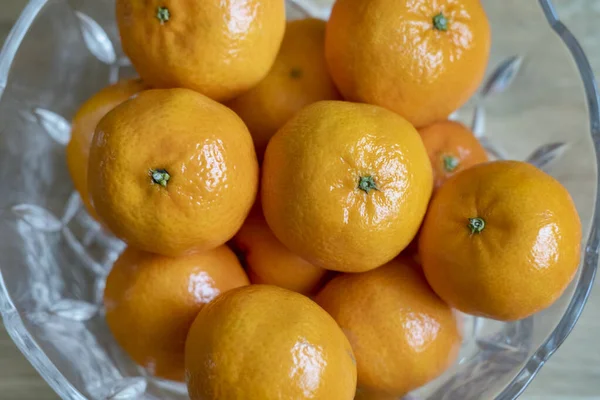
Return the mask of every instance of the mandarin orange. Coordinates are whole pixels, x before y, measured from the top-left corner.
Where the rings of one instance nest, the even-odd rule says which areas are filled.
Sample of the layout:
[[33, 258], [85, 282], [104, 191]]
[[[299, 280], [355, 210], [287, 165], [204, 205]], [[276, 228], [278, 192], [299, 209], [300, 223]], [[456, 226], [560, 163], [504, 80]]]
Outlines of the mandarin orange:
[[111, 111], [98, 125], [91, 148], [88, 179], [93, 205], [103, 221], [115, 235], [139, 249], [169, 256], [176, 256], [214, 248], [230, 240], [242, 225], [255, 200], [258, 184], [258, 165], [250, 134], [240, 118], [228, 108], [196, 92], [186, 89], [147, 90]]
[[201, 308], [223, 292], [241, 286], [248, 285], [249, 282], [234, 253], [225, 246], [222, 246], [201, 254], [177, 258], [170, 258], [140, 251], [130, 247], [120, 256], [107, 279], [104, 298], [107, 323], [116, 340], [134, 361], [146, 368], [153, 374], [167, 379], [184, 380], [184, 353], [185, 341], [189, 329]]
[[328, 275], [328, 271], [307, 262], [289, 250], [274, 236], [263, 217], [259, 214], [248, 217], [241, 229], [233, 239], [234, 246], [242, 255], [250, 279], [253, 284], [268, 284], [277, 286], [303, 294], [308, 295], [314, 294], [325, 282]]
[[326, 41], [326, 57], [332, 77], [345, 99], [379, 105], [395, 111], [419, 128], [447, 118], [451, 113], [463, 105], [474, 93], [483, 79], [490, 53], [490, 29], [487, 17], [480, 0], [337, 0], [334, 6], [327, 26]]
[[454, 313], [431, 289], [419, 268], [407, 259], [399, 258], [379, 268], [359, 274], [341, 274], [331, 280], [316, 296], [316, 302], [332, 315], [346, 335], [354, 351], [357, 363], [359, 391], [364, 398], [388, 398], [392, 396], [400, 397], [439, 376], [456, 360], [461, 344], [461, 336]]
[[400, 116], [381, 107], [337, 101], [321, 101], [304, 108], [276, 133], [268, 145], [263, 165], [261, 191], [264, 215], [275, 236], [288, 248], [312, 264], [327, 269], [345, 272], [361, 272], [381, 266], [395, 257], [407, 246], [416, 234], [426, 210], [432, 189], [432, 170], [422, 140], [413, 126]]
[[477, 165], [459, 173], [446, 182], [434, 196], [424, 222], [419, 240], [419, 251], [423, 269], [429, 282], [438, 295], [452, 306], [466, 313], [501, 320], [518, 320], [529, 316], [549, 306], [561, 295], [575, 275], [580, 260], [581, 226], [577, 211], [568, 192], [557, 180], [530, 164], [514, 161], [498, 161]]
[[281, 48], [273, 66], [266, 78], [257, 85], [228, 104], [246, 123], [253, 137], [258, 157], [262, 158], [268, 142], [275, 132], [297, 112], [304, 107], [319, 100], [334, 100], [339, 98], [339, 94], [328, 72], [324, 56], [325, 21], [314, 19], [302, 19], [288, 22]]
[[226, 1], [212, 0], [195, 1], [183, 0], [116, 0], [116, 15], [123, 48], [142, 78], [152, 86], [158, 88], [182, 87], [192, 89], [218, 101], [228, 100], [251, 88], [266, 76], [273, 63], [281, 43], [285, 28], [285, 8], [283, 0], [230, 0]]
[[332, 318], [313, 301], [297, 293], [270, 285], [252, 285], [225, 293], [203, 308], [194, 322], [187, 339], [185, 353], [186, 376], [189, 394], [192, 400], [292, 399], [343, 400], [353, 400], [356, 388], [356, 367], [353, 352], [344, 334]]
[[421, 129], [419, 131], [428, 153], [432, 165], [434, 177], [434, 189], [438, 188], [450, 177], [457, 173], [474, 165], [488, 161], [488, 157], [486, 151], [469, 129], [461, 123], [452, 121], [442, 121]]
[[146, 88], [145, 84], [139, 79], [122, 81], [101, 90], [86, 101], [77, 112], [72, 122], [71, 138], [66, 149], [67, 165], [73, 181], [75, 188], [79, 193], [83, 203], [87, 210], [94, 218], [98, 219], [96, 212], [91, 205], [88, 191], [87, 178], [88, 166], [90, 149], [94, 133], [97, 125], [104, 116], [115, 107]]

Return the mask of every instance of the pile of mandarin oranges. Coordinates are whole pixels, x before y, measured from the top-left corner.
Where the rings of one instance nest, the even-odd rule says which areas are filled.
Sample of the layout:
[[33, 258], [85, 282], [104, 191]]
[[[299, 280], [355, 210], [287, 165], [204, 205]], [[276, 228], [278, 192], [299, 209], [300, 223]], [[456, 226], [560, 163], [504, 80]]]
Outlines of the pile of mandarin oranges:
[[108, 327], [125, 352], [137, 363], [159, 378], [186, 382], [191, 400], [397, 399], [435, 379], [456, 362], [462, 339], [460, 312], [501, 321], [520, 320], [548, 307], [561, 295], [574, 276], [580, 260], [581, 224], [571, 197], [558, 181], [530, 164], [516, 161], [492, 161], [468, 127], [447, 118], [477, 91], [487, 67], [491, 39], [489, 22], [479, 0], [337, 0], [328, 21], [313, 19], [286, 21], [285, 0], [116, 0], [116, 15], [123, 48], [141, 78], [119, 82], [92, 96], [77, 112], [66, 157], [74, 184], [90, 214], [127, 246], [107, 278], [104, 300]]

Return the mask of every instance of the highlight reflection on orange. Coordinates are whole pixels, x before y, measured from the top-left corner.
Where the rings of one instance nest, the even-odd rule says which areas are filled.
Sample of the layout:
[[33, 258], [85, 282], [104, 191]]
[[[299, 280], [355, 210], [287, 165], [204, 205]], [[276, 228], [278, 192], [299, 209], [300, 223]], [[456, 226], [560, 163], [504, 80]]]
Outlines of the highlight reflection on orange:
[[281, 44], [285, 28], [285, 2], [280, 0], [251, 0], [191, 1], [187, 0], [145, 1], [116, 0], [116, 16], [123, 50], [132, 62], [140, 76], [151, 86], [157, 88], [168, 88], [179, 87], [192, 89], [220, 102], [229, 100], [247, 91], [263, 79], [271, 67]]
[[189, 328], [202, 307], [227, 290], [250, 284], [233, 251], [223, 245], [213, 250], [201, 254], [176, 258], [170, 258], [140, 251], [130, 247], [119, 257], [107, 279], [104, 298], [107, 324], [116, 340], [133, 360], [147, 369], [151, 374], [173, 380], [184, 380], [184, 344]]
[[185, 352], [186, 376], [190, 398], [194, 400], [247, 399], [289, 399], [352, 400], [356, 389], [356, 367], [351, 346], [341, 329], [325, 311], [307, 297], [288, 290], [269, 285], [252, 285], [226, 292], [209, 304], [199, 313], [187, 337]]
[[173, 257], [209, 250], [226, 243], [239, 229], [254, 203], [258, 186], [258, 165], [251, 136], [243, 122], [233, 111], [201, 94], [187, 89], [146, 90], [112, 110], [99, 123], [91, 146], [88, 176], [90, 192], [94, 207], [102, 220], [114, 234], [129, 244], [142, 250]]
[[431, 167], [424, 145], [415, 128], [402, 117], [381, 107], [364, 104], [335, 101], [321, 101], [304, 108], [273, 136], [267, 148], [263, 165], [261, 187], [261, 200], [265, 217], [275, 236], [288, 248], [312, 264], [330, 270], [344, 272], [362, 272], [381, 266], [395, 257], [407, 246], [416, 234], [430, 199], [433, 183]]
[[461, 336], [453, 311], [431, 290], [419, 268], [406, 258], [398, 258], [388, 264], [368, 272], [356, 274], [341, 274], [330, 281], [316, 296], [316, 301], [334, 317], [348, 338], [355, 352], [358, 371], [358, 391], [364, 399], [399, 397], [427, 383], [445, 371], [456, 359], [461, 343]]
[[507, 321], [525, 318], [551, 305], [564, 291], [575, 275], [580, 261], [581, 223], [575, 206], [567, 190], [551, 176], [527, 163], [515, 161], [497, 161], [474, 166], [456, 175], [440, 188], [430, 204], [419, 238], [419, 252], [424, 273], [435, 292], [449, 304], [464, 313]]
[[489, 56], [491, 39], [490, 26], [483, 7], [479, 0], [338, 0], [333, 7], [327, 30], [325, 52], [331, 76], [345, 99], [352, 101], [378, 105], [397, 112], [418, 128], [443, 120], [460, 107], [474, 94], [483, 79]]

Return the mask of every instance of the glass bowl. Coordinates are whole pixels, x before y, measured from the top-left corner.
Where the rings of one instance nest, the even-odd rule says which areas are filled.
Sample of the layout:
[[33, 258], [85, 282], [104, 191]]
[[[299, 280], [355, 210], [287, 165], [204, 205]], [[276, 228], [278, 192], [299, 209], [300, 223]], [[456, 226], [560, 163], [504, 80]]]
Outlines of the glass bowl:
[[[114, 17], [114, 0], [31, 0], [14, 27], [0, 55], [0, 310], [7, 330], [18, 347], [54, 390], [64, 399], [186, 399], [185, 386], [151, 377], [120, 350], [106, 327], [103, 315], [102, 295], [106, 274], [124, 245], [103, 231], [84, 211], [79, 196], [74, 192], [65, 163], [65, 145], [69, 139], [71, 117], [84, 100], [111, 82], [136, 74], [120, 48]], [[506, 323], [463, 316], [464, 341], [459, 361], [445, 375], [408, 396], [412, 399], [511, 399], [517, 397], [572, 330], [590, 292], [598, 260], [598, 152], [600, 148], [600, 115], [597, 89], [588, 61], [574, 37], [558, 19], [549, 1], [483, 0], [493, 28], [493, 47], [488, 76], [476, 97], [451, 117], [470, 124], [493, 157], [526, 160], [553, 175], [570, 190], [582, 219], [586, 241], [578, 275], [558, 302], [548, 309], [520, 322]], [[332, 0], [296, 0], [288, 5], [290, 19], [310, 15], [327, 18]]]

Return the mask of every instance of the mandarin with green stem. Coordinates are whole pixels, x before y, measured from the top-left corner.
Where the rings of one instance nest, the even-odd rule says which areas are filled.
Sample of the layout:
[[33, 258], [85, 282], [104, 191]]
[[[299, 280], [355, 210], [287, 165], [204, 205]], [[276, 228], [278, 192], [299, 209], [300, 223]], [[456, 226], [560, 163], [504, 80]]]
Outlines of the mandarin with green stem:
[[193, 1], [185, 0], [116, 0], [116, 16], [123, 49], [142, 78], [154, 88], [173, 88], [180, 87], [192, 89], [218, 101], [227, 101], [250, 89], [265, 77], [273, 63], [281, 43], [285, 28], [285, 2], [281, 0], [230, 0], [226, 1], [212, 0]]
[[377, 106], [337, 101], [321, 101], [304, 108], [282, 127], [271, 140], [267, 148], [262, 171], [261, 198], [265, 217], [274, 234], [285, 246], [312, 264], [322, 268], [344, 272], [361, 272], [381, 266], [395, 257], [407, 246], [416, 234], [426, 210], [432, 190], [432, 170], [424, 145], [417, 131], [407, 120], [392, 112]]
[[487, 153], [481, 144], [470, 130], [461, 123], [453, 121], [442, 121], [420, 129], [419, 132], [427, 150], [432, 165], [434, 176], [434, 189], [438, 189], [445, 181], [455, 174], [477, 164], [483, 163], [488, 161]]
[[477, 165], [461, 172], [451, 178], [438, 190], [431, 203], [419, 237], [419, 251], [423, 269], [430, 284], [439, 296], [452, 306], [468, 314], [507, 321], [525, 318], [550, 306], [564, 291], [575, 275], [580, 261], [582, 232], [580, 219], [568, 191], [554, 178], [530, 164], [516, 161], [498, 161]]
[[330, 72], [334, 81], [345, 99], [383, 106], [400, 114], [418, 128], [443, 120], [460, 107], [474, 94], [483, 79], [489, 57], [491, 37], [489, 23], [481, 2], [477, 0], [337, 0], [333, 8], [327, 27], [325, 53]]
[[242, 225], [255, 200], [258, 184], [258, 165], [250, 134], [242, 121], [233, 111], [201, 94], [187, 89], [164, 89], [145, 91], [111, 111], [98, 125], [91, 148], [88, 179], [93, 204], [102, 220], [114, 234], [129, 244], [143, 250], [169, 256], [178, 256], [211, 249], [223, 244], [233, 237]]

